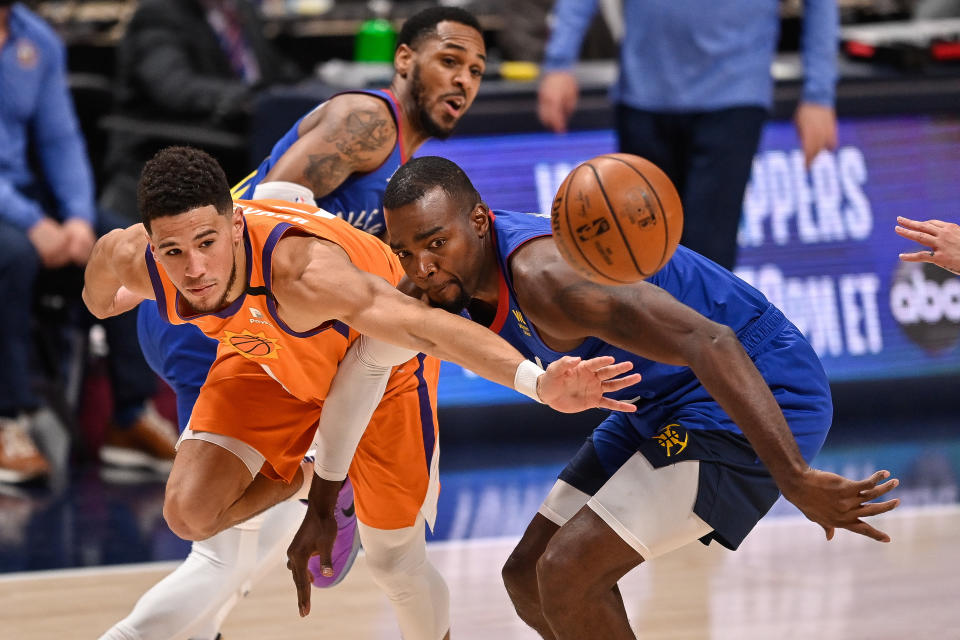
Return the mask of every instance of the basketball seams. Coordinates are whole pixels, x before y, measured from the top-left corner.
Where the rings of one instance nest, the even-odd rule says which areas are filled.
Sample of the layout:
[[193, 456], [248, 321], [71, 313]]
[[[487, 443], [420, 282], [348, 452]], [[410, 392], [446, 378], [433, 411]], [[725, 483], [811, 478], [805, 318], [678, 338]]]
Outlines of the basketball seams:
[[669, 247], [669, 222], [662, 202], [658, 191], [653, 186], [645, 175], [641, 171], [625, 160], [617, 157], [613, 154], [607, 154], [602, 157], [622, 163], [632, 170], [644, 181], [657, 202], [662, 220], [664, 225], [664, 236], [663, 249], [661, 253], [661, 257], [658, 262], [659, 267], [653, 271], [655, 272], [663, 266], [667, 251]]
[[[572, 223], [568, 207], [569, 199], [569, 192], [576, 175], [583, 165], [576, 167], [566, 180], [566, 188], [563, 203], [565, 214], [567, 229], [571, 243], [583, 258], [585, 262], [591, 266], [595, 272], [609, 278], [596, 267], [576, 241], [576, 236], [571, 225]], [[584, 277], [590, 277], [578, 269]], [[571, 265], [576, 266], [572, 261], [568, 261]]]
[[[627, 154], [606, 154], [581, 163], [564, 180], [551, 208], [555, 244], [563, 258], [577, 273], [594, 282], [611, 285], [628, 284], [652, 276], [668, 262], [679, 241], [670, 237], [673, 227], [677, 228], [678, 235], [683, 226], [682, 211], [675, 189], [667, 176], [657, 167], [645, 159]], [[568, 203], [574, 191], [578, 201], [575, 220]], [[609, 232], [615, 224], [622, 246], [617, 246]], [[620, 165], [625, 165], [638, 180], [623, 172]], [[640, 259], [654, 267], [648, 271], [639, 264]], [[617, 164], [602, 163], [603, 158], [616, 160]], [[578, 170], [586, 166], [591, 170], [581, 175]], [[672, 224], [668, 216], [678, 217], [676, 226]], [[664, 204], [666, 199], [671, 199], [669, 211]], [[659, 258], [653, 258], [658, 244]], [[620, 213], [627, 216], [626, 222], [620, 219]], [[595, 238], [603, 233], [606, 240]], [[618, 276], [608, 275], [608, 268]], [[596, 259], [590, 258], [591, 252], [596, 253]], [[565, 221], [560, 221], [559, 216], [567, 216]]]
[[632, 249], [629, 240], [624, 232], [617, 215], [607, 194], [596, 167], [589, 163], [585, 163], [585, 166], [589, 167], [593, 173], [598, 187], [603, 198], [610, 216], [613, 220], [617, 227], [622, 241], [638, 274], [642, 277], [647, 277], [647, 274], [640, 268]]

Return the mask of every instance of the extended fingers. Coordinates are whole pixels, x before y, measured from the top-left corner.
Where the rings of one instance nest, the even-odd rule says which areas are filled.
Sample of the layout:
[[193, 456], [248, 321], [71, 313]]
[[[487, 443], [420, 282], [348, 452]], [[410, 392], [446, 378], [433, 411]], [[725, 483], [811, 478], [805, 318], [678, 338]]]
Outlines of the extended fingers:
[[[594, 371], [601, 380], [607, 380], [627, 372], [633, 368], [633, 363], [629, 361], [626, 361], [600, 367]], [[591, 361], [587, 361], [588, 364]]]
[[602, 397], [597, 406], [600, 408], [616, 411], [625, 412], [634, 412], [637, 408], [635, 405], [610, 398]]
[[640, 373], [633, 374], [611, 380], [606, 380], [601, 383], [601, 388], [604, 393], [614, 392], [634, 385], [640, 382], [641, 378]]
[[[614, 364], [615, 360], [612, 356], [600, 356], [582, 361], [583, 366], [592, 372], [597, 373], [602, 369], [612, 366], [619, 366]], [[574, 365], [581, 361], [577, 358]], [[623, 371], [628, 370], [633, 367], [632, 365]]]
[[298, 610], [301, 617], [308, 615], [310, 608], [310, 600], [312, 577], [305, 563], [302, 565], [291, 556], [287, 563], [287, 568], [291, 571], [297, 592]]
[[921, 252], [905, 253], [901, 253], [898, 257], [905, 262], [933, 262], [932, 257], [929, 251], [919, 251]]
[[890, 542], [890, 537], [885, 533], [873, 527], [867, 523], [858, 520], [855, 524], [845, 526], [843, 527], [855, 533], [871, 538], [880, 542]]
[[858, 492], [868, 491], [876, 487], [881, 482], [889, 478], [891, 474], [888, 470], [878, 470], [865, 479], [855, 483], [854, 484]]
[[937, 230], [942, 228], [947, 224], [942, 221], [935, 219], [924, 221], [915, 220], [901, 216], [897, 216], [897, 223], [902, 227], [911, 230], [929, 233], [933, 233]]
[[899, 235], [903, 237], [927, 246], [932, 246], [936, 239], [935, 236], [927, 232], [905, 228], [900, 226], [895, 227], [895, 232]]
[[861, 500], [865, 502], [873, 500], [887, 493], [899, 485], [899, 479], [893, 478], [882, 484], [868, 489], [864, 489], [859, 492]]
[[899, 499], [894, 499], [878, 503], [868, 503], [863, 505], [854, 511], [853, 515], [858, 518], [874, 516], [883, 513], [890, 511], [898, 506], [900, 502]]

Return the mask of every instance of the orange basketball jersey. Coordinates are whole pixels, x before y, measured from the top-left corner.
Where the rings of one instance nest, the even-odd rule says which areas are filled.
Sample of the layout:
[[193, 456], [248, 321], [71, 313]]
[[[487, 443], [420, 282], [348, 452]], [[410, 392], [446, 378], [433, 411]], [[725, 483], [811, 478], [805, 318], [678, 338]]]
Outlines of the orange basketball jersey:
[[[260, 452], [266, 459], [261, 474], [290, 482], [312, 441], [323, 403], [340, 361], [359, 334], [337, 320], [299, 334], [284, 326], [271, 293], [271, 255], [278, 241], [287, 233], [307, 233], [341, 245], [357, 268], [382, 277], [395, 285], [403, 275], [399, 262], [384, 243], [315, 207], [269, 200], [237, 203], [244, 209], [243, 249], [246, 254], [246, 292], [225, 310], [184, 317], [179, 293], [148, 249], [145, 257], [161, 315], [173, 324], [192, 323], [219, 342], [218, 353], [190, 416], [190, 428], [238, 438]], [[420, 512], [432, 526], [436, 511], [439, 457], [436, 395], [440, 361], [421, 354], [394, 369], [381, 402], [359, 444], [349, 474], [354, 484], [358, 518], [371, 527], [390, 529], [412, 526]]]
[[238, 201], [244, 213], [243, 249], [246, 253], [246, 288], [244, 294], [226, 308], [217, 312], [187, 315], [181, 313], [187, 306], [161, 266], [147, 250], [146, 260], [161, 315], [173, 324], [190, 323], [197, 325], [206, 335], [219, 341], [217, 361], [227, 358], [245, 358], [257, 364], [296, 398], [304, 402], [323, 402], [338, 365], [349, 346], [360, 334], [338, 321], [329, 321], [309, 332], [296, 332], [285, 325], [278, 315], [276, 302], [271, 291], [271, 258], [277, 244], [286, 233], [308, 234], [334, 242], [344, 249], [356, 268], [382, 277], [395, 285], [404, 274], [396, 258], [385, 244], [368, 234], [354, 228], [342, 220], [312, 206], [276, 200]]

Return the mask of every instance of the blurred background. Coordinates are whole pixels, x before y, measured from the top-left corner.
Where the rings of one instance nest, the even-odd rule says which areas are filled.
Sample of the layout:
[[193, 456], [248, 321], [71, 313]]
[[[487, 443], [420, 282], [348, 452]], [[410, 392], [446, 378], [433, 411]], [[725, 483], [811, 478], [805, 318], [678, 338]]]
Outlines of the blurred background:
[[[888, 467], [903, 482], [895, 493], [906, 506], [955, 505], [960, 499], [960, 278], [934, 266], [901, 263], [896, 256], [913, 245], [893, 232], [897, 216], [960, 222], [960, 5], [926, 0], [839, 0], [841, 28], [836, 47], [837, 148], [820, 153], [808, 168], [791, 118], [802, 93], [802, 2], [792, 0], [778, 4], [780, 25], [770, 119], [764, 125], [743, 200], [735, 273], [765, 292], [807, 335], [825, 364], [835, 395], [835, 423], [817, 466], [853, 476]], [[129, 193], [143, 149], [178, 143], [202, 147], [220, 159], [232, 184], [252, 170], [298, 117], [342, 88], [384, 87], [392, 76], [392, 35], [406, 17], [433, 3], [424, 1], [266, 0], [255, 4], [262, 35], [282, 61], [232, 93], [232, 107], [209, 113], [151, 110], [131, 90], [124, 37], [138, 4], [133, 0], [23, 2], [53, 27], [65, 46], [68, 87], [79, 119], [100, 206], [134, 222]], [[29, 375], [42, 400], [29, 430], [50, 469], [29, 482], [0, 482], [0, 573], [183, 558], [189, 546], [169, 532], [162, 521], [163, 475], [153, 470], [104, 462], [100, 454], [125, 384], [109, 360], [115, 347], [102, 324], [77, 319], [78, 281], [41, 282], [33, 295]], [[617, 78], [617, 39], [624, 28], [615, 1], [603, 4], [586, 37], [574, 73], [580, 85], [580, 103], [564, 135], [547, 130], [537, 118], [538, 75], [550, 29], [551, 1], [482, 0], [454, 3], [475, 13], [483, 27], [489, 59], [477, 100], [449, 141], [429, 141], [417, 155], [444, 155], [461, 164], [492, 208], [547, 212], [558, 185], [576, 163], [615, 150], [614, 107], [608, 91]], [[443, 492], [434, 539], [519, 535], [552, 484], [556, 474], [598, 421], [598, 415], [560, 416], [445, 362], [440, 387]], [[175, 421], [175, 402], [161, 383], [148, 400], [158, 423]], [[773, 513], [789, 513], [791, 507], [780, 503]]]

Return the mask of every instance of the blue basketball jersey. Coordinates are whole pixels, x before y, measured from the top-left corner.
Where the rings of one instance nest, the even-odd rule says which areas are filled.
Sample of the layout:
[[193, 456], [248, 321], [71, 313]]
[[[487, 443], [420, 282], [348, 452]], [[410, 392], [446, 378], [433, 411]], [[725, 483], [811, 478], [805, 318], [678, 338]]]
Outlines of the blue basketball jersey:
[[[374, 235], [381, 235], [385, 228], [382, 210], [382, 199], [387, 183], [397, 169], [408, 159], [402, 156], [402, 142], [403, 138], [399, 105], [390, 90], [363, 90], [343, 93], [364, 93], [378, 97], [388, 104], [398, 131], [397, 143], [388, 158], [375, 170], [367, 173], [353, 173], [335, 190], [316, 202], [319, 207], [349, 222], [352, 226]], [[299, 119], [273, 147], [269, 156], [265, 158], [255, 172], [234, 189], [234, 199], [250, 199], [257, 185], [261, 183], [277, 161], [299, 138], [299, 127], [309, 113]]]
[[[528, 358], [539, 362], [543, 367], [565, 355], [587, 358], [608, 355], [619, 361], [631, 361], [634, 365], [633, 371], [642, 374], [640, 383], [608, 395], [638, 405], [637, 413], [622, 415], [642, 437], [652, 437], [662, 425], [657, 420], [680, 410], [695, 397], [697, 402], [704, 401], [704, 391], [690, 368], [656, 362], [626, 351], [595, 337], [589, 337], [575, 349], [564, 353], [554, 351], [544, 343], [517, 303], [508, 263], [513, 253], [526, 242], [551, 234], [549, 215], [496, 211], [492, 213], [493, 235], [501, 271], [500, 294], [496, 316], [491, 328]], [[711, 320], [731, 327], [737, 334], [746, 351], [755, 360], [773, 335], [796, 329], [760, 292], [725, 269], [681, 245], [667, 264], [646, 281], [665, 290], [678, 300]], [[822, 444], [830, 422], [821, 420], [815, 426], [790, 424], [805, 458], [810, 459]], [[820, 372], [826, 390], [826, 380], [815, 354], [797, 331], [799, 342], [794, 358], [798, 357]], [[702, 424], [701, 428], [741, 432], [726, 416], [716, 421]], [[819, 409], [829, 405], [829, 394], [824, 398], [818, 387], [814, 401]], [[723, 413], [718, 404], [714, 410]]]

